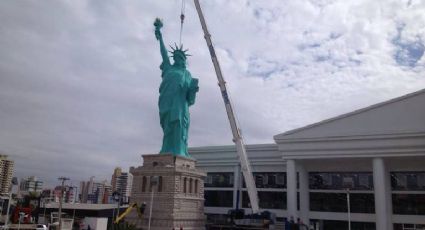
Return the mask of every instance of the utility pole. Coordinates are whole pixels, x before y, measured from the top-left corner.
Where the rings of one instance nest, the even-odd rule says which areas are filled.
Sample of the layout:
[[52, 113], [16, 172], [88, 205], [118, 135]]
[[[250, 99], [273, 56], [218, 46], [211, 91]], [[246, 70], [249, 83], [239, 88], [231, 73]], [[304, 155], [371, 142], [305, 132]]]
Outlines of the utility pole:
[[350, 208], [351, 210], [350, 205], [350, 189], [348, 188], [347, 187], [346, 192], [347, 206], [348, 222], [348, 230], [351, 230], [351, 212]]
[[9, 190], [9, 198], [8, 203], [6, 216], [5, 225], [4, 225], [7, 230], [9, 228], [8, 224], [9, 218], [9, 212], [10, 206], [12, 199], [12, 193], [13, 185], [17, 185], [18, 183], [18, 181], [17, 177], [13, 177], [12, 180]]
[[61, 186], [61, 193], [59, 201], [59, 208], [58, 212], [59, 224], [59, 230], [63, 229], [62, 228], [62, 206], [63, 198], [64, 188], [64, 184], [66, 180], [70, 180], [69, 178], [65, 177], [59, 177], [58, 180], [62, 181]]
[[113, 199], [117, 202], [117, 212], [115, 216], [115, 218], [113, 214], [112, 223], [113, 230], [115, 227], [115, 219], [116, 221], [119, 217], [120, 205], [121, 198], [121, 194], [117, 191], [114, 191], [112, 194]]

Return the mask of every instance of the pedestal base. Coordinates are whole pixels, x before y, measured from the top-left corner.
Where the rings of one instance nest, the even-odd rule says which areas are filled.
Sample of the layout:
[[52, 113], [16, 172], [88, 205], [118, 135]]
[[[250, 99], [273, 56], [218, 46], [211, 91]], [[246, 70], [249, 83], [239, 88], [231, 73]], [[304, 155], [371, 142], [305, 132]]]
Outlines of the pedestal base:
[[142, 218], [140, 219], [134, 210], [126, 219], [129, 222], [136, 225], [138, 229], [148, 229], [150, 219], [150, 230], [165, 230], [180, 229], [181, 226], [185, 230], [191, 229], [195, 230], [205, 229], [204, 200], [204, 180], [206, 174], [195, 167], [195, 160], [187, 158], [165, 154], [157, 155], [143, 155], [144, 165], [137, 168], [131, 168], [129, 172], [133, 174], [133, 183], [131, 199], [131, 203], [135, 202], [139, 205], [146, 202], [146, 207]]

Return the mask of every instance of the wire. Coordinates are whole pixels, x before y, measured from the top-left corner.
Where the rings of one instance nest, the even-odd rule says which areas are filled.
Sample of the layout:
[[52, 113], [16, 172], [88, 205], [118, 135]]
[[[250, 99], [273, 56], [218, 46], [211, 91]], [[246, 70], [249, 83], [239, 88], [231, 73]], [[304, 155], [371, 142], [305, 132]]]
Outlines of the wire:
[[182, 37], [183, 25], [185, 17], [185, 0], [182, 0], [181, 9], [181, 13], [180, 17], [181, 23], [180, 34], [180, 38], [179, 43], [181, 47], [182, 44]]

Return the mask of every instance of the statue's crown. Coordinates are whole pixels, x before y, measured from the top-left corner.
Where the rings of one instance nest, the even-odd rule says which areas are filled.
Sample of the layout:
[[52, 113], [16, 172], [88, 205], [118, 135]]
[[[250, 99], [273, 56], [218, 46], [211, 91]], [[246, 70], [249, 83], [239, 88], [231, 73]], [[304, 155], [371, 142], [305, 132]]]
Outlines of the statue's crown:
[[181, 44], [179, 48], [177, 45], [176, 43], [174, 47], [170, 45], [170, 46], [172, 50], [168, 52], [172, 53], [172, 57], [177, 56], [177, 55], [183, 57], [185, 59], [187, 59], [188, 56], [192, 56], [191, 55], [187, 53], [188, 49], [184, 50], [183, 49], [183, 45]]

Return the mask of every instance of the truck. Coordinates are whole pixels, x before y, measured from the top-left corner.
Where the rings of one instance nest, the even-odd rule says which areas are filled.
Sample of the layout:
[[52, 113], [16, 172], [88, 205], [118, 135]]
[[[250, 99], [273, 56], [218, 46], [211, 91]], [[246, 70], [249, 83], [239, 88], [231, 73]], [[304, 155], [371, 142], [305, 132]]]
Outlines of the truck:
[[[273, 228], [275, 221], [275, 216], [273, 213], [266, 211], [260, 213], [257, 189], [255, 183], [251, 167], [247, 155], [245, 146], [241, 132], [239, 128], [230, 98], [217, 56], [216, 55], [214, 47], [211, 40], [211, 36], [206, 25], [205, 19], [203, 15], [199, 0], [194, 0], [195, 7], [197, 11], [208, 48], [218, 81], [218, 83], [225, 106], [233, 137], [233, 142], [235, 143], [237, 155], [240, 163], [242, 175], [244, 177], [252, 211], [251, 215], [247, 215], [239, 209], [233, 210], [229, 210], [228, 214], [231, 220], [228, 224], [234, 226], [236, 230], [239, 227], [243, 227], [247, 229], [266, 229]], [[184, 15], [182, 14], [182, 21], [183, 24]]]

